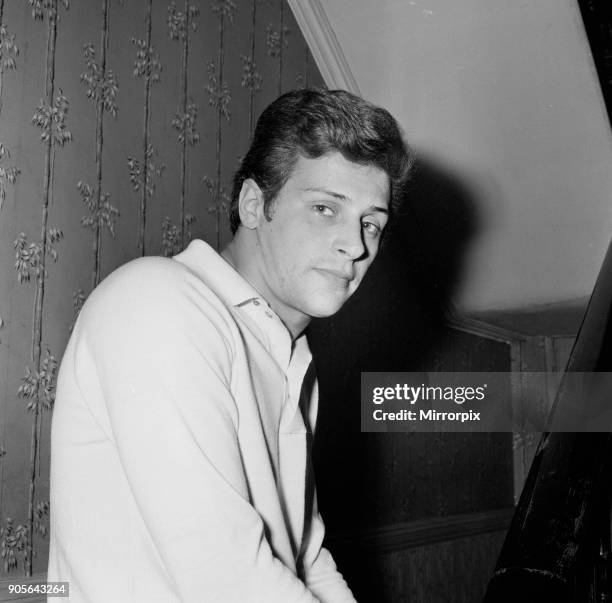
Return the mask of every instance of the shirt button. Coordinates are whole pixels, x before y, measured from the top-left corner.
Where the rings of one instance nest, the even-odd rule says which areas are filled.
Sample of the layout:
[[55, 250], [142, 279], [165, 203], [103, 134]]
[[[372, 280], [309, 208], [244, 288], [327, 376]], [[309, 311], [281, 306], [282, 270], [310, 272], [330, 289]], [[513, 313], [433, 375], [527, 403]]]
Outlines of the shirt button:
[[253, 299], [253, 304], [257, 306], [261, 305], [260, 304], [259, 300], [255, 299], [254, 301]]

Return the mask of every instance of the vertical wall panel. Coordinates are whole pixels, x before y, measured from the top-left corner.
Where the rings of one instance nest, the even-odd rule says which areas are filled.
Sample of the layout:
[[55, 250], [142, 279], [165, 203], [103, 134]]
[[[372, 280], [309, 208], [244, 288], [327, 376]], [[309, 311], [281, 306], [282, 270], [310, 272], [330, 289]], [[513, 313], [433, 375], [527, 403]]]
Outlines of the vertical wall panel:
[[106, 114], [104, 124], [103, 167], [102, 187], [110, 202], [121, 213], [114, 222], [115, 239], [107, 231], [103, 233], [101, 255], [101, 275], [105, 276], [118, 266], [138, 255], [139, 196], [133, 189], [129, 176], [128, 159], [142, 156], [141, 144], [143, 107], [143, 80], [134, 76], [134, 66], [137, 50], [132, 38], [143, 38], [145, 25], [144, 1], [122, 2], [110, 0], [107, 68], [114, 73], [117, 85], [116, 105], [117, 109], [115, 118]]
[[[145, 175], [149, 180], [147, 195], [147, 210], [145, 255], [158, 255], [162, 253], [161, 229], [163, 220], [166, 215], [170, 216], [173, 224], [177, 224], [180, 214], [180, 150], [176, 133], [170, 125], [179, 104], [180, 62], [180, 45], [170, 39], [167, 20], [169, 2], [153, 0], [151, 14], [151, 43], [153, 60], [159, 61], [159, 81], [150, 85], [149, 123], [147, 140], [151, 148]], [[183, 11], [183, 3], [179, 1], [176, 9]]]
[[254, 115], [259, 115], [264, 108], [278, 95], [279, 85], [279, 69], [278, 65], [279, 57], [277, 40], [280, 17], [280, 0], [263, 0], [257, 3], [256, 12], [256, 31], [260, 32], [255, 42], [255, 60], [262, 78], [259, 93], [255, 96], [254, 107]]
[[227, 155], [224, 151], [228, 148], [229, 125], [232, 118], [232, 98], [229, 81], [230, 57], [228, 40], [230, 31], [233, 29], [237, 11], [236, 6], [231, 0], [218, 0], [211, 7], [217, 26], [218, 35], [215, 56], [209, 60], [207, 65], [209, 76], [207, 91], [209, 95], [209, 106], [212, 110], [212, 114], [215, 125], [214, 141], [215, 147], [215, 164], [211, 174], [207, 176], [206, 185], [209, 190], [211, 202], [208, 208], [210, 222], [214, 223], [214, 243], [219, 248], [223, 246], [227, 212], [228, 194], [224, 176], [227, 163]]
[[197, 29], [189, 38], [189, 60], [187, 68], [188, 80], [188, 96], [196, 111], [193, 126], [193, 132], [199, 139], [187, 149], [188, 160], [187, 181], [188, 197], [186, 203], [186, 212], [195, 217], [195, 221], [189, 228], [193, 237], [202, 238], [211, 241], [211, 234], [208, 228], [208, 219], [207, 206], [211, 203], [204, 182], [204, 177], [215, 163], [214, 130], [206, 87], [208, 83], [207, 61], [213, 56], [217, 45], [217, 35], [216, 28], [212, 29], [212, 12], [209, 4], [201, 4], [198, 16], [194, 19]]
[[[283, 11], [283, 44], [282, 63], [280, 67], [281, 85], [281, 91], [285, 92], [293, 89], [305, 87], [306, 75], [305, 76], [306, 66], [304, 48], [304, 44], [301, 39], [299, 27], [293, 15], [292, 11], [286, 7]], [[301, 65], [301, 69], [296, 70], [296, 65]]]
[[[224, 35], [223, 61], [230, 100], [228, 117], [221, 121], [221, 128], [222, 140], [226, 141], [221, 150], [221, 159], [220, 172], [223, 208], [222, 208], [223, 243], [227, 242], [229, 235], [227, 206], [231, 195], [233, 175], [239, 163], [239, 159], [246, 151], [250, 137], [249, 112], [249, 98], [248, 89], [242, 84], [244, 75], [244, 57], [250, 55], [251, 49], [251, 36], [245, 36], [244, 32], [249, 30], [252, 26], [252, 10], [251, 2], [237, 3], [238, 8], [233, 17], [233, 22], [225, 28]], [[227, 141], [233, 141], [229, 145]]]
[[[209, 2], [177, 0], [44, 0], [34, 3], [0, 0], [0, 198], [0, 403], [0, 544], [10, 560], [9, 575], [44, 571], [47, 563], [46, 538], [49, 468], [49, 432], [55, 377], [53, 359], [60, 360], [76, 315], [93, 286], [118, 266], [142, 254], [173, 254], [193, 237], [201, 237], [216, 246], [230, 240], [226, 210], [233, 172], [248, 143], [252, 124], [264, 106], [314, 64], [283, 0], [216, 0]], [[18, 283], [14, 242], [21, 239], [22, 281]], [[283, 18], [290, 24], [291, 34], [280, 40]]]
[[205, 239], [212, 242], [217, 240], [216, 223], [213, 212], [216, 208], [214, 179], [217, 167], [216, 144], [217, 146], [217, 128], [218, 122], [214, 96], [215, 76], [217, 65], [220, 40], [218, 19], [214, 18], [213, 5], [209, 4], [203, 7], [201, 20], [206, 33], [202, 37], [203, 43], [198, 54], [198, 91], [201, 95], [202, 100], [200, 121], [202, 130], [203, 142], [201, 150], [202, 160], [198, 167], [198, 183], [200, 187], [202, 204], [198, 212], [198, 230]]

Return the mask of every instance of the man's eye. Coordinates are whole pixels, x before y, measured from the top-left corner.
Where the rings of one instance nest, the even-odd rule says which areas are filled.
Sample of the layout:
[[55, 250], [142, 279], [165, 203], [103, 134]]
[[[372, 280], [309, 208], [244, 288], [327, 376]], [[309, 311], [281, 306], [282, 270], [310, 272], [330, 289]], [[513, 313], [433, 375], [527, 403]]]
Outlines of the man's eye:
[[362, 226], [364, 230], [368, 234], [372, 236], [377, 236], [380, 234], [381, 230], [380, 226], [378, 224], [371, 222], [365, 221], [367, 222], [362, 222]]
[[329, 216], [333, 216], [335, 213], [333, 209], [326, 205], [321, 204], [317, 204], [313, 206], [314, 211], [322, 215]]

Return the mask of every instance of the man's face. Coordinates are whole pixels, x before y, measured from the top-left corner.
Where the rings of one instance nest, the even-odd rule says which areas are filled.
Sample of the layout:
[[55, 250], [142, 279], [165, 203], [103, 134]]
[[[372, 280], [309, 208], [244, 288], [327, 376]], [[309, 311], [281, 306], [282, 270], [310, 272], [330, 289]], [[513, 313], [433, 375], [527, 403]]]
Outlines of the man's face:
[[336, 313], [354, 292], [377, 254], [381, 235], [388, 218], [389, 181], [387, 175], [377, 167], [360, 165], [347, 160], [338, 152], [313, 159], [299, 157], [291, 175], [274, 200], [271, 209], [272, 220], [266, 220], [262, 208], [257, 227], [256, 280], [254, 284], [288, 326], [305, 322], [311, 317], [324, 317]]

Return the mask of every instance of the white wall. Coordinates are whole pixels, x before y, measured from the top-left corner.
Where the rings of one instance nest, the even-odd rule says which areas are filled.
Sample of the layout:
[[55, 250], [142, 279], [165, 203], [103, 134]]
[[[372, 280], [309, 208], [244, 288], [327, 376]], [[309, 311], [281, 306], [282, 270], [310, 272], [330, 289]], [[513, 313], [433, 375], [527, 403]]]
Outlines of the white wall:
[[469, 256], [467, 281], [459, 297], [460, 304], [469, 310], [499, 309], [562, 301], [588, 295], [592, 289], [612, 232], [612, 135], [576, 0], [323, 0], [325, 11], [363, 96], [388, 108], [398, 118], [416, 150], [432, 154], [472, 184], [485, 223]]

